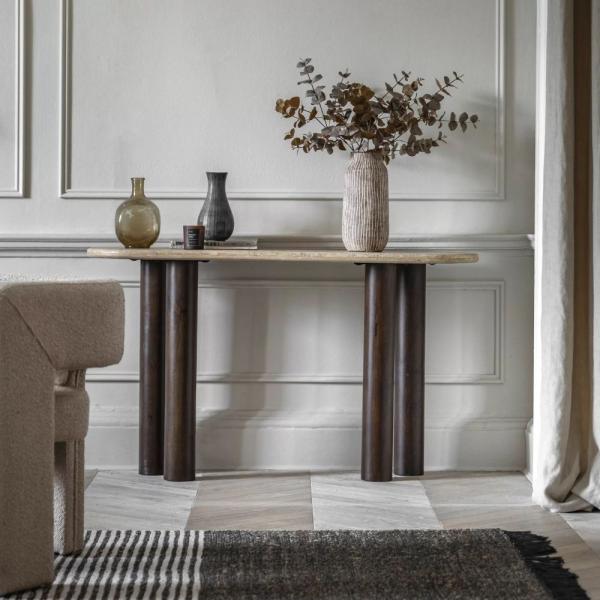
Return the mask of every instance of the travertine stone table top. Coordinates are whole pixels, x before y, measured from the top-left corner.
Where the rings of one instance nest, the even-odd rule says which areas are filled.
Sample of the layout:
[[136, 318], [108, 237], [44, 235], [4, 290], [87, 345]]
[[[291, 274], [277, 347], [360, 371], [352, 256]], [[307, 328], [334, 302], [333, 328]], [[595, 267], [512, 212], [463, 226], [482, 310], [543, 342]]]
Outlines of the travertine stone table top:
[[478, 253], [461, 253], [409, 252], [393, 250], [381, 252], [350, 252], [342, 250], [238, 249], [218, 249], [192, 250], [164, 248], [136, 249], [127, 249], [122, 247], [88, 248], [87, 255], [91, 257], [102, 258], [159, 261], [224, 261], [287, 262], [355, 263], [427, 264], [440, 264], [473, 263], [478, 261]]

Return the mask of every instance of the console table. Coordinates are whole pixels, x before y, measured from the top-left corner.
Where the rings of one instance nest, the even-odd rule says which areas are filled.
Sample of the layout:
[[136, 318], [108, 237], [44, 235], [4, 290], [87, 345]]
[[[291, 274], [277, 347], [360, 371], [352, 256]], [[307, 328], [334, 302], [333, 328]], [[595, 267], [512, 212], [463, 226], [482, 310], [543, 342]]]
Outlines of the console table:
[[341, 263], [365, 265], [362, 450], [361, 469], [362, 479], [369, 481], [390, 481], [393, 475], [419, 475], [423, 473], [424, 435], [425, 270], [428, 264], [472, 263], [478, 260], [478, 254], [387, 251], [379, 253], [362, 253], [337, 250], [253, 250], [231, 249], [190, 250], [161, 248], [143, 249], [91, 248], [86, 252], [90, 257], [139, 260], [141, 264], [140, 295], [141, 308], [140, 339], [140, 406], [139, 473], [147, 475], [164, 474], [165, 479], [173, 481], [195, 480], [197, 316], [199, 262], [226, 261]]

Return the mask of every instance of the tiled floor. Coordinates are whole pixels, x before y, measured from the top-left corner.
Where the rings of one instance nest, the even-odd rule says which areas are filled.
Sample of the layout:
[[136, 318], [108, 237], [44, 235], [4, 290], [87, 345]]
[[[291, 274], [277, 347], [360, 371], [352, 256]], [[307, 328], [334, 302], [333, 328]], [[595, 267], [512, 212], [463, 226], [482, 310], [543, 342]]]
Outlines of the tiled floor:
[[419, 478], [399, 479], [386, 483], [363, 483], [358, 474], [351, 472], [302, 473], [254, 472], [200, 473], [195, 482], [178, 483], [166, 482], [160, 477], [142, 477], [131, 471], [95, 471], [86, 474], [86, 528], [120, 529], [311, 529], [480, 528], [497, 527], [513, 530], [529, 530], [549, 537], [569, 567], [580, 576], [580, 581], [591, 597], [600, 600], [600, 513], [553, 514], [531, 504], [528, 480], [520, 473], [432, 473]]

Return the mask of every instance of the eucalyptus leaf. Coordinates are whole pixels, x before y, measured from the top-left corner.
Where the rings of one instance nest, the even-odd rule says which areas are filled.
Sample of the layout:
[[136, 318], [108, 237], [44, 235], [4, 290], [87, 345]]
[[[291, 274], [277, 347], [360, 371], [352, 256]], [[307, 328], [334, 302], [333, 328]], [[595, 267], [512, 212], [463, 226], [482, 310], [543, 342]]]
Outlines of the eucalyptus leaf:
[[[286, 99], [278, 98], [274, 108], [284, 119], [292, 119], [293, 127], [284, 133], [284, 139], [290, 143], [292, 149], [306, 153], [324, 151], [330, 154], [335, 151], [378, 152], [386, 164], [397, 156], [415, 156], [422, 153], [429, 154], [443, 143], [447, 143], [444, 131], [467, 131], [469, 122], [475, 128], [479, 118], [464, 112], [450, 114], [450, 118], [446, 120], [442, 107], [456, 82], [462, 82], [462, 76], [453, 70], [454, 79], [447, 76], [434, 80], [437, 88], [420, 93], [424, 80], [420, 77], [412, 78], [410, 73], [402, 70], [400, 76], [393, 72], [393, 84], [384, 82], [385, 93], [374, 92], [375, 88], [360, 82], [350, 80], [349, 69], [337, 71], [341, 79], [328, 88], [320, 83], [324, 77], [315, 71], [310, 58], [298, 60], [297, 67], [304, 76], [296, 83], [309, 87], [304, 90], [307, 105], [302, 104], [299, 95]], [[447, 130], [441, 129], [446, 124]]]

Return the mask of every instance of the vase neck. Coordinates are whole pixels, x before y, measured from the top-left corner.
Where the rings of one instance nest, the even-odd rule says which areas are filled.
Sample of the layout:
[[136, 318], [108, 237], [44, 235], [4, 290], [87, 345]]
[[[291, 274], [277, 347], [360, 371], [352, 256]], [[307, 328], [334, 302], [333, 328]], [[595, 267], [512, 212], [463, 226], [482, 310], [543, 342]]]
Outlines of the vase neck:
[[370, 163], [376, 163], [382, 161], [382, 155], [377, 152], [354, 152], [351, 159], [355, 162]]
[[131, 197], [135, 199], [141, 199], [145, 198], [144, 188], [145, 178], [139, 177], [131, 178], [132, 188], [132, 192]]
[[220, 194], [225, 192], [225, 185], [227, 176], [227, 172], [207, 172], [208, 188], [207, 195], [211, 196], [215, 193]]

